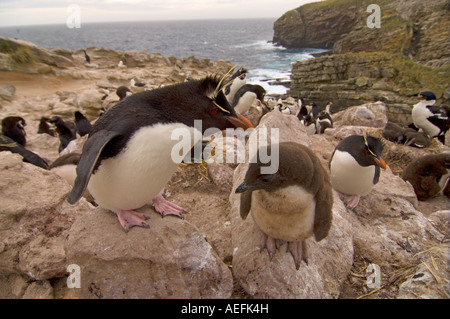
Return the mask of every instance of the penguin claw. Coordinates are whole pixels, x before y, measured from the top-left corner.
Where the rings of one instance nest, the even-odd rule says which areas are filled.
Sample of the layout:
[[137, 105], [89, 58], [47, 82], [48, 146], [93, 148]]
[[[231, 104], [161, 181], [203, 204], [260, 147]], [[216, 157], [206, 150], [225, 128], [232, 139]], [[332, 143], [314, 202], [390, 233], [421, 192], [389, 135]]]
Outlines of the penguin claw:
[[308, 264], [308, 258], [307, 254], [306, 245], [304, 241], [300, 241], [302, 242], [289, 242], [288, 245], [288, 249], [292, 256], [295, 264], [296, 270], [298, 270], [302, 261], [305, 261], [306, 264]]
[[155, 210], [159, 213], [164, 217], [168, 215], [174, 215], [182, 219], [184, 219], [183, 213], [187, 213], [184, 209], [177, 205], [168, 201], [161, 196], [158, 196], [153, 199], [152, 204]]
[[119, 222], [125, 231], [126, 232], [128, 232], [132, 227], [137, 226], [147, 228], [151, 227], [144, 221], [150, 218], [149, 217], [141, 213], [136, 212], [127, 210], [120, 210], [116, 212], [116, 214], [119, 220]]

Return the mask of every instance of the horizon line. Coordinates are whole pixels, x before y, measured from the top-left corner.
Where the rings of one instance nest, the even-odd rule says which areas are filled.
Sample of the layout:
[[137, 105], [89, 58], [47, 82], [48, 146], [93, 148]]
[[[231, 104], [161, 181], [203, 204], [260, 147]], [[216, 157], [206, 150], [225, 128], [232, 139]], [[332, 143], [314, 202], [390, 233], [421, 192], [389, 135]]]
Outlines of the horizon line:
[[[172, 19], [150, 20], [135, 20], [113, 21], [98, 21], [82, 22], [81, 24], [98, 24], [119, 23], [130, 23], [159, 22], [177, 22], [186, 21], [184, 22], [191, 21], [209, 21], [216, 20], [220, 21], [229, 20], [248, 20], [271, 19], [277, 19], [280, 17], [250, 17], [246, 18], [210, 18], [188, 19], [190, 18], [184, 19]], [[54, 26], [67, 25], [64, 23], [40, 23], [36, 24], [14, 25], [0, 25], [0, 28], [16, 28], [22, 27], [45, 26]]]

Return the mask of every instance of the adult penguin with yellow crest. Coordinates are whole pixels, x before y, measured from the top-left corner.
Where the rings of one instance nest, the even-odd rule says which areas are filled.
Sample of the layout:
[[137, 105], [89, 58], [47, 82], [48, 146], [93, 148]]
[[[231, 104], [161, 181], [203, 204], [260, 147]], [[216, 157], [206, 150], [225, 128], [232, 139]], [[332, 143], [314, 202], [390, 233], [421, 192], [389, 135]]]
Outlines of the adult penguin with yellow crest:
[[351, 208], [355, 208], [358, 204], [361, 196], [367, 195], [379, 181], [380, 175], [380, 168], [386, 169], [387, 165], [381, 156], [384, 146], [380, 139], [371, 136], [367, 136], [365, 132], [361, 135], [352, 135], [347, 137], [337, 145], [332, 155], [330, 163], [330, 177], [333, 188], [339, 192], [346, 195], [350, 195], [346, 200], [347, 205]]
[[[191, 134], [191, 149], [198, 141], [194, 137], [201, 136], [207, 128], [225, 129], [235, 127], [248, 128], [252, 126], [246, 118], [236, 113], [225, 98], [223, 88], [230, 84], [230, 74], [234, 68], [223, 77], [209, 76], [203, 79], [185, 82], [135, 94], [120, 102], [102, 116], [94, 125], [84, 146], [77, 170], [77, 177], [73, 188], [68, 197], [69, 203], [75, 203], [82, 195], [86, 188], [99, 206], [115, 212], [123, 228], [127, 231], [134, 226], [148, 227], [145, 215], [134, 211], [149, 203], [162, 215], [175, 215], [181, 217], [184, 209], [164, 199], [161, 194], [163, 189], [175, 171], [179, 162], [172, 160], [172, 149], [179, 141], [172, 139], [172, 133], [178, 129], [187, 129]], [[202, 120], [202, 132], [198, 132], [194, 125], [195, 120]]]

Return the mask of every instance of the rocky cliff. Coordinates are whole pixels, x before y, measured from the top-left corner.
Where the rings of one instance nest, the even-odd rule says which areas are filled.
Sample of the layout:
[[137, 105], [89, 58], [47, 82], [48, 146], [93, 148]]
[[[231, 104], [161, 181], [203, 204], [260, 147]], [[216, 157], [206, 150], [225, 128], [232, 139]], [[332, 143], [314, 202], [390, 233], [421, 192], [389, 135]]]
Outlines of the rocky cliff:
[[314, 102], [322, 108], [330, 101], [334, 102], [335, 112], [350, 106], [376, 101], [383, 101], [387, 106], [387, 113], [390, 120], [404, 124], [410, 123], [411, 108], [417, 101], [416, 95], [421, 91], [429, 90], [435, 92], [439, 100], [438, 102], [448, 104], [450, 100], [450, 91], [448, 85], [450, 81], [450, 73], [448, 67], [432, 69], [421, 65], [401, 55], [381, 52], [363, 53], [334, 54], [298, 62], [293, 65], [291, 77], [292, 81], [289, 95], [301, 98], [308, 102]]
[[368, 28], [367, 20], [373, 11], [367, 12], [368, 5], [374, 2], [370, 0], [326, 0], [305, 5], [287, 12], [274, 23], [274, 33], [273, 42], [288, 48], [320, 48], [329, 49], [334, 53], [383, 51], [393, 53], [399, 53], [414, 59], [422, 64], [436, 67], [450, 64], [450, 22], [449, 18], [450, 3], [445, 0], [432, 0], [424, 2], [417, 0], [384, 0], [375, 2], [380, 6], [380, 28]]

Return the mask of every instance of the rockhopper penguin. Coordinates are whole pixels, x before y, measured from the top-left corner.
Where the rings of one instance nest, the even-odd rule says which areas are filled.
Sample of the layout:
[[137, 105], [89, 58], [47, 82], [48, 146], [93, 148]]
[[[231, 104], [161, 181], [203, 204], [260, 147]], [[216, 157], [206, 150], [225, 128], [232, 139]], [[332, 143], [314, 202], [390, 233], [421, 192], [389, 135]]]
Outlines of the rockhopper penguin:
[[[328, 235], [332, 220], [332, 210], [333, 200], [332, 189], [328, 175], [315, 154], [306, 146], [291, 142], [279, 143], [279, 170], [273, 174], [262, 174], [260, 169], [263, 165], [258, 156], [257, 163], [250, 163], [243, 183], [236, 188], [235, 193], [241, 193], [240, 210], [241, 217], [245, 220], [250, 211], [255, 222], [264, 234], [261, 244], [261, 248], [267, 248], [270, 256], [274, 254], [280, 240], [287, 241], [287, 249], [291, 253], [295, 263], [296, 269], [298, 269], [302, 260], [307, 261], [307, 254], [305, 240], [314, 235], [317, 242], [323, 239]], [[267, 152], [267, 147], [261, 147], [259, 151]]]
[[350, 208], [355, 208], [358, 204], [361, 196], [367, 195], [378, 182], [380, 175], [380, 168], [386, 169], [386, 162], [381, 158], [381, 154], [384, 147], [380, 139], [368, 136], [364, 132], [363, 136], [357, 135], [351, 135], [340, 142], [336, 147], [333, 153], [329, 164], [331, 183], [334, 189], [343, 194], [351, 196], [346, 201]]
[[15, 141], [24, 147], [25, 147], [26, 143], [26, 132], [24, 128], [26, 124], [25, 120], [21, 117], [15, 116], [11, 116], [3, 119], [1, 123], [2, 127], [2, 131], [3, 135], [7, 136]]
[[[194, 80], [139, 93], [129, 96], [103, 115], [94, 125], [84, 146], [77, 170], [77, 177], [73, 188], [68, 197], [69, 203], [75, 203], [87, 188], [98, 205], [116, 213], [123, 228], [127, 231], [133, 226], [149, 227], [145, 215], [133, 211], [151, 202], [157, 212], [163, 215], [175, 215], [181, 217], [184, 210], [180, 207], [165, 200], [161, 195], [162, 190], [175, 171], [179, 162], [174, 161], [171, 156], [174, 146], [180, 141], [172, 138], [173, 131], [180, 128], [190, 132], [190, 148], [201, 140], [202, 134], [207, 128], [217, 128], [221, 130], [234, 127], [248, 128], [252, 125], [247, 119], [235, 113], [227, 101], [222, 90], [229, 80], [227, 75], [223, 77], [210, 76], [200, 80]], [[203, 132], [194, 133], [194, 120], [201, 120]]]

